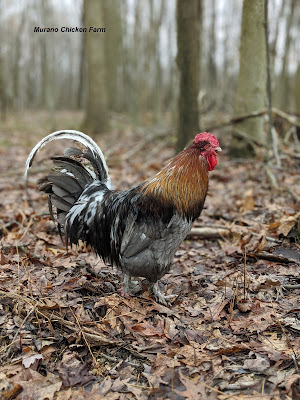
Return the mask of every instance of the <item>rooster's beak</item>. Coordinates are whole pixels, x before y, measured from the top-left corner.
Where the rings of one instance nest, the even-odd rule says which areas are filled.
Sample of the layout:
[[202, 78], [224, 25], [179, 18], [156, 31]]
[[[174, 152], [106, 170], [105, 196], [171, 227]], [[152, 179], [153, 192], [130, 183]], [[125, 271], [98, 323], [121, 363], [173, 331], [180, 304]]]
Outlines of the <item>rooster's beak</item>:
[[217, 147], [216, 146], [215, 151], [219, 152], [223, 152], [222, 151], [221, 147]]

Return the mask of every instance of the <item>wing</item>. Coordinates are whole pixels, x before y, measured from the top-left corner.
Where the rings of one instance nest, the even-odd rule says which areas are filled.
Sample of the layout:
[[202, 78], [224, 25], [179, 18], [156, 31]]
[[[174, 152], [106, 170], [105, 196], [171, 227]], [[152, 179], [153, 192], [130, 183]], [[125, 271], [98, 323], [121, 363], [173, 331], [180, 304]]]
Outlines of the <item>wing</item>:
[[123, 268], [131, 275], [136, 276], [143, 276], [151, 281], [155, 281], [167, 272], [171, 265], [175, 253], [191, 228], [192, 222], [188, 221], [177, 213], [175, 213], [168, 223], [158, 220], [138, 222], [134, 217], [130, 216], [127, 219], [127, 224], [123, 235], [120, 254]]

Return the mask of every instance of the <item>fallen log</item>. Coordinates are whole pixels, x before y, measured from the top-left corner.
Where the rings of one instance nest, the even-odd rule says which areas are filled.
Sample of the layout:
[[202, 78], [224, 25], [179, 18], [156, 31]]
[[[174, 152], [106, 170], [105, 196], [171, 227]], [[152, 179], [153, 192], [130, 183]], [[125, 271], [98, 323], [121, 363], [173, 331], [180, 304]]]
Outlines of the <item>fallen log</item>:
[[189, 232], [188, 237], [195, 236], [199, 237], [201, 239], [218, 239], [223, 238], [227, 236], [231, 233], [229, 228], [223, 227], [196, 227], [191, 229], [190, 234]]

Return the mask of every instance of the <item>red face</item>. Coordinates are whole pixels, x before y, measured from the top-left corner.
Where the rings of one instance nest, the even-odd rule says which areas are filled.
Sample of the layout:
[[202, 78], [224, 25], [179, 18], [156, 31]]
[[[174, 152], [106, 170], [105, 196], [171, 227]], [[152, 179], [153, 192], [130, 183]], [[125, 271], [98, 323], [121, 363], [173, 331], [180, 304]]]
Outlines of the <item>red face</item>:
[[205, 149], [202, 152], [203, 157], [206, 159], [208, 166], [208, 170], [211, 171], [214, 169], [217, 164], [217, 157], [216, 152], [218, 151], [222, 151], [219, 145], [219, 143], [216, 137], [209, 133], [205, 132], [196, 135], [194, 141], [195, 144], [198, 144], [202, 142], [206, 142], [203, 147]]

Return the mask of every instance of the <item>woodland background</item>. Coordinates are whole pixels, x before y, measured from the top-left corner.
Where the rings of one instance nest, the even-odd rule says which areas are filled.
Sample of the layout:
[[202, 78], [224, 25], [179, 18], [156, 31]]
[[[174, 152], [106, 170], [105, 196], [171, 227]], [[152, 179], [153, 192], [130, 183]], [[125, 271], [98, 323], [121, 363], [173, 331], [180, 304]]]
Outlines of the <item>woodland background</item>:
[[[171, 0], [61, 0], [0, 0], [0, 386], [0, 399], [19, 399], [294, 399], [299, 398], [299, 325], [299, 229], [300, 33], [300, 2], [296, 0]], [[49, 168], [48, 157], [62, 151], [64, 145], [56, 144], [43, 151], [32, 166], [27, 189], [23, 180], [24, 164], [30, 150], [43, 137], [57, 129], [80, 129], [94, 137], [105, 154], [115, 189], [126, 189], [159, 171], [176, 151], [181, 150], [199, 131], [210, 131], [217, 136], [223, 149], [217, 168], [211, 174], [209, 195], [202, 215], [176, 255], [173, 269], [162, 280], [167, 294], [177, 294], [169, 308], [157, 304], [147, 292], [132, 298], [119, 297], [120, 279], [118, 272], [105, 265], [83, 246], [67, 252], [47, 211], [47, 199], [37, 191], [37, 181]], [[106, 27], [103, 33], [61, 33], [61, 26]], [[59, 28], [59, 33], [34, 33], [34, 26]]]

